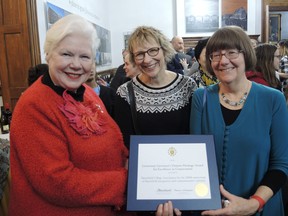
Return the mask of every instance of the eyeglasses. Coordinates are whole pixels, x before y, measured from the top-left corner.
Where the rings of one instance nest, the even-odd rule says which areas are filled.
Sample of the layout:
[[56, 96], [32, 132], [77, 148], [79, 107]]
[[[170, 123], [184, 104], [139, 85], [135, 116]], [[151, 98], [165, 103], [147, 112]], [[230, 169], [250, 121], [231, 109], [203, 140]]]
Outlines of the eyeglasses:
[[134, 55], [135, 60], [140, 61], [144, 59], [146, 53], [151, 57], [156, 57], [154, 56], [158, 55], [159, 51], [161, 47], [153, 47], [147, 50], [148, 51], [134, 53], [133, 55]]
[[213, 53], [209, 55], [209, 59], [213, 62], [219, 62], [222, 58], [222, 56], [224, 56], [228, 59], [230, 60], [232, 59], [236, 59], [239, 55], [239, 54], [244, 51], [241, 50], [229, 50], [227, 51], [223, 54], [219, 52], [213, 52]]
[[281, 59], [281, 55], [274, 55], [274, 57], [277, 57], [275, 58]]

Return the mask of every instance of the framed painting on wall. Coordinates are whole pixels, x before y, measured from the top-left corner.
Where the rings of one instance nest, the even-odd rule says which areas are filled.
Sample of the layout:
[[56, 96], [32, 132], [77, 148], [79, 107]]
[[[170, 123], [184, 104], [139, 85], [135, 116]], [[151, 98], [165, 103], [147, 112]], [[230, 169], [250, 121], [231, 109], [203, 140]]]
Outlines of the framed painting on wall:
[[185, 0], [184, 2], [185, 14], [185, 28], [187, 33], [200, 32], [213, 32], [219, 28], [219, 0], [201, 0], [203, 1], [195, 0]]
[[222, 16], [221, 25], [222, 27], [225, 26], [233, 25], [241, 27], [243, 30], [247, 31], [247, 0], [240, 0], [242, 1], [236, 0], [222, 0], [222, 13], [221, 18]]
[[[258, 3], [254, 0], [187, 0], [175, 0], [176, 6], [176, 26], [177, 34], [186, 37], [205, 37], [210, 36], [217, 30], [222, 27], [226, 26], [235, 25], [240, 27], [250, 35], [259, 34], [258, 29], [255, 23], [260, 22], [259, 16], [261, 16], [260, 12], [254, 12], [258, 7]], [[254, 20], [256, 22], [248, 22], [248, 19]]]
[[177, 32], [183, 32], [190, 35], [194, 36], [201, 35], [210, 35], [219, 28], [220, 24], [219, 14], [220, 8], [220, 0], [176, 0], [177, 6]]
[[269, 17], [269, 41], [272, 42], [279, 42], [277, 41], [281, 40], [281, 14], [270, 14]]

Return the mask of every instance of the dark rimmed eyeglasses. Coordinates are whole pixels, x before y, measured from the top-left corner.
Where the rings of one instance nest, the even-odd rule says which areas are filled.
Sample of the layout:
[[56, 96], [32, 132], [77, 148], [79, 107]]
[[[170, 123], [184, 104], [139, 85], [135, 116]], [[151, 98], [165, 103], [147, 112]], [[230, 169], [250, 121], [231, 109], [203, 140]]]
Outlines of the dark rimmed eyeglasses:
[[144, 59], [145, 57], [146, 52], [150, 57], [156, 57], [154, 56], [158, 55], [159, 51], [161, 47], [153, 47], [151, 48], [146, 51], [144, 51], [133, 53], [133, 55], [135, 59], [135, 60], [140, 61]]
[[219, 62], [222, 58], [222, 56], [224, 56], [228, 59], [230, 60], [232, 59], [236, 59], [239, 55], [239, 54], [244, 51], [240, 50], [229, 50], [224, 53], [218, 52], [213, 52], [213, 53], [209, 55], [209, 59], [213, 62]]

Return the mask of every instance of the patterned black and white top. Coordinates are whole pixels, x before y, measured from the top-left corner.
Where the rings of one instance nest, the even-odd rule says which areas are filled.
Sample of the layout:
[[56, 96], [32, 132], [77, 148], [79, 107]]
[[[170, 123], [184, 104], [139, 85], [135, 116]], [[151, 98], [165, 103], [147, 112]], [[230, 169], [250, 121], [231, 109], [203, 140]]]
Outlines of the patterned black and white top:
[[[153, 88], [146, 85], [139, 80], [138, 77], [134, 77], [132, 81], [135, 96], [137, 115], [138, 126], [142, 135], [182, 134], [189, 134], [189, 130], [190, 112], [192, 96], [197, 87], [196, 82], [191, 78], [177, 73], [177, 77], [168, 85], [160, 88]], [[115, 121], [117, 122], [123, 134], [125, 145], [129, 148], [130, 135], [135, 134], [131, 113], [129, 96], [128, 92], [127, 83], [125, 83], [118, 88], [115, 101], [114, 116]]]
[[4, 189], [7, 183], [8, 174], [10, 165], [9, 159], [10, 157], [10, 142], [6, 139], [0, 139], [0, 200], [2, 199], [4, 191]]

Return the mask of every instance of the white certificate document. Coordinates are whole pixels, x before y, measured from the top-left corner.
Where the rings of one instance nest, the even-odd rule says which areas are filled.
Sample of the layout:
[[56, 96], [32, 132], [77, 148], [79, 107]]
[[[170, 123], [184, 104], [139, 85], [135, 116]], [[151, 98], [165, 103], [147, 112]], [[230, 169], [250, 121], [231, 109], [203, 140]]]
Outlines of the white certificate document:
[[211, 199], [210, 183], [207, 156], [206, 143], [195, 143], [191, 144], [187, 143], [169, 143], [165, 144], [151, 143], [139, 143], [138, 150], [138, 161], [137, 184], [137, 191], [136, 196], [137, 200], [159, 200], [163, 199], [167, 200], [188, 199]]

